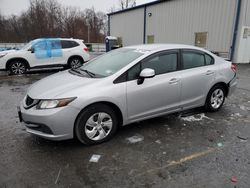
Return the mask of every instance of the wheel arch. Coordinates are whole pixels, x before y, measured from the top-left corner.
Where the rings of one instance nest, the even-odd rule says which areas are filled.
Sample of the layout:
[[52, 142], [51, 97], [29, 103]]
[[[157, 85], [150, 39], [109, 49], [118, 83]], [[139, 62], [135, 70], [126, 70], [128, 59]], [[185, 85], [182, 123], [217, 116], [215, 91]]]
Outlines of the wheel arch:
[[6, 70], [8, 70], [11, 63], [12, 62], [16, 60], [20, 60], [24, 62], [26, 64], [27, 68], [30, 68], [29, 62], [24, 58], [18, 57], [13, 58], [9, 59], [6, 63], [6, 68], [5, 66]]
[[213, 87], [214, 87], [218, 85], [222, 86], [225, 90], [226, 93], [225, 94], [226, 98], [228, 96], [229, 90], [229, 84], [227, 84], [224, 82], [219, 82], [215, 84], [210, 88], [209, 92]]
[[102, 104], [104, 104], [112, 108], [115, 112], [118, 118], [118, 126], [122, 126], [123, 124], [123, 116], [122, 112], [119, 107], [115, 104], [111, 102], [105, 101], [98, 101], [100, 102], [95, 102], [88, 105], [81, 110], [78, 114], [75, 120], [74, 125], [74, 138], [75, 136], [75, 131], [76, 123], [78, 119], [82, 112], [88, 108], [93, 105]]

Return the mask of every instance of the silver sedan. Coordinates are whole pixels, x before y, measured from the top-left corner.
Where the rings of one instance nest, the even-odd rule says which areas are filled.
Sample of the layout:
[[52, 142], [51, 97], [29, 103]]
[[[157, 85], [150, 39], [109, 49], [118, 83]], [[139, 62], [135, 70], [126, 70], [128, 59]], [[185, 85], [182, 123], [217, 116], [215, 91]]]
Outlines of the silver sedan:
[[41, 137], [53, 140], [59, 140], [70, 139], [75, 137], [84, 144], [97, 144], [109, 140], [115, 133], [118, 127], [126, 125], [131, 123], [188, 109], [203, 106], [209, 111], [215, 112], [219, 110], [222, 106], [226, 97], [230, 95], [235, 89], [237, 84], [236, 79], [236, 67], [231, 63], [203, 49], [191, 46], [171, 44], [155, 44], [153, 45], [144, 45], [127, 47], [118, 49], [92, 60], [81, 67], [77, 69], [67, 70], [53, 75], [41, 80], [34, 84], [28, 89], [27, 94], [20, 105], [19, 112], [20, 120], [25, 124], [27, 132], [34, 134]]

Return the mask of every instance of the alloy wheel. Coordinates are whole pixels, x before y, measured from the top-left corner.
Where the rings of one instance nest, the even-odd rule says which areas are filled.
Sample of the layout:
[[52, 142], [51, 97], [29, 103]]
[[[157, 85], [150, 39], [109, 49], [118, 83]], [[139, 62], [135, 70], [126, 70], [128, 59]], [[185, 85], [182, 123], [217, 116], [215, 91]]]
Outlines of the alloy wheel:
[[25, 65], [21, 62], [16, 62], [11, 65], [11, 69], [14, 74], [24, 74], [26, 70], [26, 69]]
[[217, 88], [219, 89], [214, 90], [213, 94], [212, 92], [210, 103], [211, 101], [211, 106], [215, 109], [221, 108], [219, 107], [223, 104], [224, 100], [224, 91], [223, 93], [222, 89]]
[[87, 121], [85, 125], [85, 133], [88, 138], [94, 141], [97, 141], [102, 140], [108, 136], [111, 131], [113, 126], [113, 122], [111, 116], [108, 114], [104, 112], [100, 112], [92, 115]]
[[75, 69], [73, 68], [79, 68], [81, 65], [81, 61], [78, 59], [73, 59], [70, 64], [71, 68]]

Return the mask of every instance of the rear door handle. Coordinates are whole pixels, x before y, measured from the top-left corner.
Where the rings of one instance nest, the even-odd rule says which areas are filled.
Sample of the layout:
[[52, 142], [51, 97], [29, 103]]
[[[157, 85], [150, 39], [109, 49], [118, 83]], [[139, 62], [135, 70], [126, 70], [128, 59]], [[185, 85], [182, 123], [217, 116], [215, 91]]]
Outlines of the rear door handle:
[[210, 70], [209, 69], [206, 73], [206, 75], [210, 75], [214, 74], [214, 71]]
[[172, 78], [169, 82], [169, 84], [174, 84], [179, 82], [179, 79], [175, 78]]

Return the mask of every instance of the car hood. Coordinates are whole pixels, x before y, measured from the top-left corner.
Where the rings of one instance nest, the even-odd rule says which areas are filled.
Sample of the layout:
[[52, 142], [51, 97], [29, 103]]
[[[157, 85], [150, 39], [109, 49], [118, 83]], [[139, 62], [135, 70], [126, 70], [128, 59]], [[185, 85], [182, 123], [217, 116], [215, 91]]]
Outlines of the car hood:
[[91, 78], [74, 75], [70, 73], [67, 71], [63, 71], [47, 77], [39, 81], [34, 84], [29, 88], [27, 93], [31, 98], [36, 99], [52, 99], [68, 97], [75, 97], [78, 95], [74, 96], [64, 96], [68, 93], [75, 89], [79, 89], [81, 87], [86, 87], [86, 86], [95, 82], [100, 79]]
[[0, 55], [12, 53], [18, 51], [16, 50], [12, 50], [14, 49], [10, 50], [6, 50], [0, 51]]

